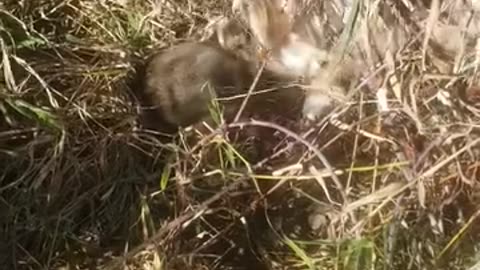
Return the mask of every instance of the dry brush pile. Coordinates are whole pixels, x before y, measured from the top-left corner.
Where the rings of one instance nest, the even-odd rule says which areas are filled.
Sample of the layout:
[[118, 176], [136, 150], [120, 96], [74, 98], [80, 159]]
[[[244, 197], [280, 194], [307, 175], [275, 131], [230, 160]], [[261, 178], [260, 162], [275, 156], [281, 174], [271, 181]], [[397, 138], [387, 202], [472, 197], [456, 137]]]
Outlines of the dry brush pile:
[[480, 21], [470, 1], [348, 1], [347, 15], [343, 19], [332, 6], [342, 1], [305, 1], [304, 14], [317, 14], [323, 47], [330, 52], [345, 49], [345, 60], [335, 72], [347, 71], [351, 85], [347, 100], [338, 103], [330, 114], [317, 120], [285, 125], [252, 119], [213, 129], [183, 130], [172, 140], [159, 140], [155, 133], [139, 127], [137, 105], [129, 90], [129, 81], [135, 64], [150, 51], [186, 40], [201, 40], [210, 21], [221, 16], [232, 17], [230, 1], [112, 1], [64, 0], [12, 1], [0, 2], [0, 48], [2, 53], [0, 71], [0, 263], [7, 269], [122, 269], [124, 264], [133, 269], [465, 269], [479, 262], [480, 215], [480, 89], [477, 74], [479, 56], [476, 52]]

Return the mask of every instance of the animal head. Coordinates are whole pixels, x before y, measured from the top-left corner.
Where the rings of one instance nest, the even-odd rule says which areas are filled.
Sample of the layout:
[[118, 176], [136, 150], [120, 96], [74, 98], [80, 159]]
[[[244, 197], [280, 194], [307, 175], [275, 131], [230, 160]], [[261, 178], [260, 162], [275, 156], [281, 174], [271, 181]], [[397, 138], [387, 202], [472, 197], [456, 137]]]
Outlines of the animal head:
[[234, 0], [232, 7], [234, 14], [237, 14], [248, 26], [261, 49], [269, 52], [270, 61], [282, 67], [291, 74], [307, 78], [311, 77], [318, 72], [323, 62], [328, 61], [328, 53], [311, 43], [303, 36], [299, 34], [296, 22], [296, 13], [300, 7], [296, 1], [290, 0]]
[[344, 96], [346, 91], [344, 83], [346, 74], [354, 74], [343, 71], [342, 64], [333, 63], [329, 52], [321, 48], [320, 44], [315, 42], [315, 38], [309, 35], [318, 23], [316, 15], [305, 15], [299, 16], [307, 0], [233, 0], [232, 10], [248, 26], [259, 46], [269, 52], [267, 67], [279, 73], [286, 73], [304, 78], [306, 85], [306, 96], [303, 113], [307, 118], [315, 118], [325, 112], [338, 97]]

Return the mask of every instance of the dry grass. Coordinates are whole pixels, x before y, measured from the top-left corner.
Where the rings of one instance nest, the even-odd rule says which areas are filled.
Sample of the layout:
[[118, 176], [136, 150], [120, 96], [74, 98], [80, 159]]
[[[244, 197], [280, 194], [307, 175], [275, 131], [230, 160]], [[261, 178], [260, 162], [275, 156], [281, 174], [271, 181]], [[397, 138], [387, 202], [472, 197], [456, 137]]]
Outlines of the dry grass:
[[[186, 39], [198, 39], [209, 18], [231, 11], [229, 1], [156, 1], [128, 1], [128, 6], [122, 6], [120, 1], [53, 0], [49, 1], [5, 1], [0, 4], [0, 47], [2, 54], [0, 84], [0, 264], [9, 269], [121, 269], [124, 262], [131, 269], [465, 269], [479, 261], [480, 215], [480, 117], [476, 68], [466, 70], [469, 61], [457, 61], [457, 72], [442, 72], [432, 64], [448, 60], [438, 60], [419, 31], [408, 14], [402, 13], [402, 27], [409, 30], [409, 45], [388, 59], [380, 59], [389, 67], [371, 77], [381, 80], [392, 74], [399, 84], [387, 88], [389, 111], [378, 113], [376, 89], [354, 92], [351, 103], [339, 106], [332, 117], [308, 125], [283, 127], [276, 124], [258, 121], [231, 124], [228, 137], [220, 130], [192, 139], [192, 133], [183, 132], [176, 143], [161, 143], [149, 132], [137, 128], [135, 104], [130, 97], [126, 83], [134, 62], [147, 52]], [[233, 137], [240, 126], [269, 139], [259, 142]], [[438, 19], [438, 14], [432, 14], [428, 26]]]

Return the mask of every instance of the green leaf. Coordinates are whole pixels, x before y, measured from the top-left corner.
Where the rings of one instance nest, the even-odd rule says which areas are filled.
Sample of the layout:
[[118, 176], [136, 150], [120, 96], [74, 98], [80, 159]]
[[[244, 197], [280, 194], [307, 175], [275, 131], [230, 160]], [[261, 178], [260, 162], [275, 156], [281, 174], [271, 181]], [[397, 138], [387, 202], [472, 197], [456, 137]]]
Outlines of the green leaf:
[[37, 107], [25, 101], [17, 99], [18, 100], [5, 99], [6, 103], [12, 108], [22, 115], [38, 123], [43, 126], [54, 129], [54, 130], [61, 131], [62, 127], [60, 123], [56, 118], [55, 115], [39, 107]]
[[289, 248], [294, 252], [296, 256], [302, 260], [308, 267], [308, 268], [313, 270], [316, 269], [314, 263], [311, 258], [307, 255], [305, 251], [298, 246], [295, 242], [290, 239], [286, 237], [285, 237], [284, 241]]
[[165, 168], [162, 173], [160, 181], [160, 189], [162, 192], [166, 190], [167, 185], [170, 178], [171, 172], [171, 167], [169, 166], [165, 166]]

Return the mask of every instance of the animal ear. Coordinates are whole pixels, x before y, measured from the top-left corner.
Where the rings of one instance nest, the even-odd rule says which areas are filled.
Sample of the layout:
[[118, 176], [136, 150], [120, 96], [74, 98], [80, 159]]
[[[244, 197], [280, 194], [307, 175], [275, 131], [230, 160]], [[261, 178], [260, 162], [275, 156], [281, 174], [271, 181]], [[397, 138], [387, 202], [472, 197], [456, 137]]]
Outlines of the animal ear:
[[241, 48], [247, 45], [248, 35], [247, 31], [240, 24], [237, 20], [233, 20], [224, 16], [217, 16], [219, 17], [212, 18], [207, 25], [204, 31], [204, 34], [201, 41], [209, 40], [219, 44], [223, 48], [230, 50], [233, 50]]
[[301, 5], [297, 4], [303, 2], [303, 0], [274, 0], [275, 4], [276, 4], [277, 8], [279, 8], [281, 12], [286, 14], [289, 18], [290, 21], [293, 22]]
[[280, 47], [287, 41], [288, 35], [291, 31], [292, 25], [288, 14], [284, 11], [280, 0], [234, 0], [232, 7], [234, 13], [239, 14], [241, 17], [247, 24], [260, 45], [268, 50], [276, 50]]
[[296, 13], [302, 8], [303, 0], [234, 0], [232, 8], [238, 14], [246, 21], [254, 36], [263, 48], [271, 52], [269, 60], [276, 62], [277, 68], [281, 68], [295, 76], [300, 76], [309, 77], [316, 73], [320, 69], [321, 63], [327, 61], [328, 55], [325, 51], [318, 48], [311, 42], [297, 33], [294, 28], [296, 17]]

